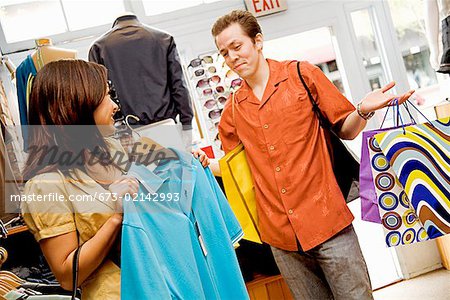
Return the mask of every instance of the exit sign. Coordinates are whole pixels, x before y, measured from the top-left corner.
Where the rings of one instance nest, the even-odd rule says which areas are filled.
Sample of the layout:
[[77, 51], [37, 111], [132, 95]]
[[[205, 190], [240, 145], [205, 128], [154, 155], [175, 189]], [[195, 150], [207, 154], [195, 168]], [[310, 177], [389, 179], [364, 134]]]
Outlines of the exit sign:
[[245, 0], [246, 7], [248, 11], [252, 13], [255, 17], [260, 17], [266, 15], [275, 13], [287, 10], [287, 5], [286, 0]]

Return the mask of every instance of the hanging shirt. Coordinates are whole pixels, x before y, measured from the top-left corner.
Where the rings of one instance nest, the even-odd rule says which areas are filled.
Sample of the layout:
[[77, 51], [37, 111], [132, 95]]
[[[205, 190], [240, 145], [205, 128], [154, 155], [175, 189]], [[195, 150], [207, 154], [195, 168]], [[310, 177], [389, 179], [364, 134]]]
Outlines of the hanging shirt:
[[142, 165], [132, 165], [128, 174], [135, 177], [141, 182], [137, 196], [124, 202], [124, 218], [122, 230], [121, 263], [121, 271], [122, 299], [249, 299], [235, 254], [233, 244], [243, 236], [242, 230], [210, 170], [204, 168], [189, 154], [178, 153], [179, 159], [171, 160], [161, 164], [152, 172]]
[[17, 67], [16, 72], [17, 96], [18, 97], [19, 109], [21, 125], [28, 125], [28, 117], [27, 88], [28, 82], [30, 75], [36, 76], [37, 72], [36, 68], [30, 55], [29, 54], [23, 62]]
[[[297, 251], [297, 239], [303, 250], [307, 251], [324, 242], [352, 223], [353, 217], [347, 205], [335, 178], [325, 136], [319, 126], [319, 121], [312, 109], [312, 104], [298, 76], [296, 60], [280, 62], [267, 59], [270, 71], [269, 79], [261, 102], [254, 94], [245, 81], [235, 95], [235, 120], [233, 120], [231, 100], [226, 102], [219, 126], [219, 131], [224, 151], [228, 153], [240, 143], [244, 145], [248, 161], [254, 179], [260, 233], [263, 241], [275, 247], [290, 251]], [[303, 77], [322, 113], [335, 128], [339, 128], [348, 115], [354, 111], [354, 107], [325, 76], [319, 68], [303, 61], [301, 67]]]
[[36, 76], [37, 72], [36, 68], [30, 55], [29, 54], [23, 62], [17, 67], [16, 72], [16, 81], [18, 102], [20, 118], [20, 120], [22, 127], [22, 133], [24, 145], [24, 149], [26, 150], [28, 146], [28, 131], [25, 126], [28, 125], [28, 94], [31, 89], [29, 85], [30, 80]]
[[184, 77], [177, 48], [173, 37], [167, 33], [139, 22], [135, 16], [128, 15], [117, 18], [113, 28], [95, 41], [89, 51], [89, 60], [104, 65], [108, 70], [108, 75], [115, 86], [121, 105], [121, 109], [125, 115], [132, 114], [140, 118], [139, 125], [145, 125], [170, 118], [175, 119], [178, 114], [184, 130], [190, 129], [193, 116], [191, 101]]

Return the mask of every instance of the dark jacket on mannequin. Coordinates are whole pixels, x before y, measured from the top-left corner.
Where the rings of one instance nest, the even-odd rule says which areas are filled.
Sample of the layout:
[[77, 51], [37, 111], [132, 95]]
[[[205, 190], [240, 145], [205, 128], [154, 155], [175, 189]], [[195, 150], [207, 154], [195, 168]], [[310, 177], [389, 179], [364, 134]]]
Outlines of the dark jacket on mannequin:
[[109, 78], [115, 86], [122, 107], [123, 115], [133, 114], [140, 118], [139, 125], [145, 125], [169, 118], [175, 119], [178, 114], [184, 130], [190, 129], [193, 116], [192, 106], [188, 90], [184, 79], [181, 65], [174, 38], [167, 33], [141, 23], [135, 15], [125, 15], [116, 19], [111, 30], [104, 34], [94, 42], [89, 51], [89, 60], [103, 65], [108, 68]]

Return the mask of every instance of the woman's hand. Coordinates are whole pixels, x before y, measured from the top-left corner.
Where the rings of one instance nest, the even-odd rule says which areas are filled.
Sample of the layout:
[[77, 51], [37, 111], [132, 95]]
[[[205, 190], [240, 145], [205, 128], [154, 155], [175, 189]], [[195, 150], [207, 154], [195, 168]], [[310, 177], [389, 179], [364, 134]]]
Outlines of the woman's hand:
[[395, 82], [391, 82], [381, 89], [377, 89], [369, 93], [361, 100], [360, 105], [360, 109], [363, 114], [368, 114], [392, 104], [393, 101], [396, 97], [398, 100], [399, 105], [405, 102], [415, 91], [411, 90], [401, 95], [386, 94], [386, 92], [393, 88], [395, 86]]
[[192, 153], [194, 157], [198, 159], [202, 165], [202, 166], [206, 168], [210, 164], [209, 159], [207, 156], [205, 152], [200, 149], [192, 149]]
[[128, 194], [132, 195], [137, 193], [139, 188], [139, 184], [137, 180], [135, 178], [128, 176], [122, 176], [117, 180], [110, 185], [108, 189], [112, 194], [112, 198], [116, 200], [116, 212], [121, 214], [122, 210], [122, 203], [123, 197]]

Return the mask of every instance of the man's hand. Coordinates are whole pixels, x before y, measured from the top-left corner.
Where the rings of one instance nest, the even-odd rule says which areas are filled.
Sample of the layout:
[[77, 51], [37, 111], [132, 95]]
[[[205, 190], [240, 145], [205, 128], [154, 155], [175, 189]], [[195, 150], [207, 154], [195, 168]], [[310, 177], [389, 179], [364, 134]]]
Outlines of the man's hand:
[[210, 163], [209, 159], [206, 154], [205, 152], [200, 149], [193, 149], [192, 152], [193, 156], [199, 160], [201, 162], [202, 166], [206, 168]]
[[362, 113], [367, 114], [373, 112], [390, 105], [394, 104], [393, 100], [397, 98], [399, 105], [405, 102], [414, 92], [414, 90], [411, 90], [401, 95], [397, 95], [386, 93], [395, 86], [395, 82], [391, 82], [381, 89], [377, 89], [367, 94], [362, 100], [360, 106]]

